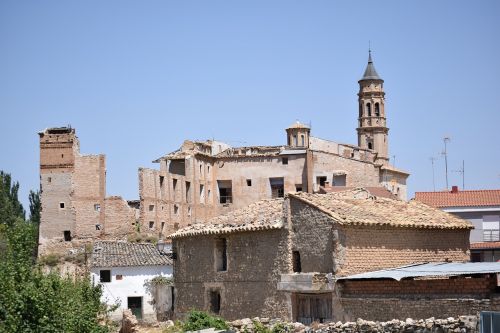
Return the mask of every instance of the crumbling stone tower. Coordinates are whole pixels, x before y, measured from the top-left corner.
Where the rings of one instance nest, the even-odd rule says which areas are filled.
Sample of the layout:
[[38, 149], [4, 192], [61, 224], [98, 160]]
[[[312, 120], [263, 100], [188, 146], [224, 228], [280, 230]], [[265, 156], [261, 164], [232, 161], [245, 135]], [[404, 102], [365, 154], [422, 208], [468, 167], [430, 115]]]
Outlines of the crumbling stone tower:
[[387, 165], [389, 161], [388, 144], [388, 133], [389, 129], [386, 125], [385, 106], [385, 93], [383, 87], [384, 80], [380, 78], [374, 67], [371, 55], [371, 51], [369, 51], [368, 65], [365, 70], [363, 77], [358, 81], [360, 88], [358, 95], [359, 107], [359, 113], [357, 133], [358, 133], [358, 144], [361, 148], [374, 150], [377, 154], [376, 163]]

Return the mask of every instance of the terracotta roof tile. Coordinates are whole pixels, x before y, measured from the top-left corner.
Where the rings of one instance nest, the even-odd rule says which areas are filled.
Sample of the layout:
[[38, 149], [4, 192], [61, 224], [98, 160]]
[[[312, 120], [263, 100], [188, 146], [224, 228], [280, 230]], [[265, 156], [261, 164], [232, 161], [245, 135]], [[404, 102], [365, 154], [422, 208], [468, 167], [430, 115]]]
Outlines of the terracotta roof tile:
[[154, 244], [146, 243], [131, 243], [120, 241], [99, 241], [94, 243], [91, 260], [91, 267], [112, 267], [135, 266], [147, 266], [172, 265], [172, 259], [166, 254], [161, 253]]
[[248, 206], [211, 219], [206, 223], [195, 224], [181, 229], [167, 237], [172, 239], [205, 234], [223, 234], [235, 232], [240, 232], [264, 230], [279, 229], [283, 227], [283, 199], [271, 199], [255, 202]]
[[471, 243], [470, 245], [470, 249], [499, 249], [500, 247], [500, 242], [477, 242], [475, 243]]
[[422, 202], [430, 206], [442, 208], [445, 207], [463, 207], [486, 206], [500, 206], [500, 190], [464, 190], [466, 191], [449, 192], [451, 191], [431, 192], [415, 192], [415, 200]]
[[[383, 187], [364, 187], [369, 193], [376, 197], [381, 197], [395, 200], [399, 200], [398, 197], [391, 192], [387, 189]], [[352, 190], [356, 189], [355, 187], [335, 186], [330, 186], [326, 187], [320, 187], [320, 193], [329, 193], [340, 192], [348, 190]]]
[[343, 225], [371, 225], [405, 227], [441, 229], [472, 229], [473, 225], [468, 221], [454, 216], [450, 214], [415, 201], [408, 202], [376, 197], [372, 196], [368, 191], [362, 188], [359, 188], [354, 190], [324, 194], [311, 194], [302, 192], [296, 193], [290, 193], [289, 196], [299, 199], [321, 210], [332, 217], [336, 223]]

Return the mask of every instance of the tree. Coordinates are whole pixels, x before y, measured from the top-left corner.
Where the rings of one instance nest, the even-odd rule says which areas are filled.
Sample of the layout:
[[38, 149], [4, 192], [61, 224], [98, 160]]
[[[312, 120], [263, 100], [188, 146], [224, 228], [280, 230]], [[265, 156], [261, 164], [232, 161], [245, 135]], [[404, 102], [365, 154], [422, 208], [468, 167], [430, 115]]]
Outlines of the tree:
[[25, 218], [25, 211], [23, 207], [18, 198], [19, 183], [17, 182], [12, 183], [11, 175], [0, 170], [0, 224], [5, 224], [10, 225], [14, 224], [17, 218], [24, 220]]
[[37, 248], [38, 242], [37, 232], [40, 215], [40, 206], [39, 193], [31, 191], [30, 196], [30, 220], [24, 220], [25, 213], [18, 199], [19, 183], [11, 184], [11, 179], [9, 174], [0, 171], [0, 332], [109, 332], [108, 327], [101, 325], [99, 320], [107, 314], [107, 307], [100, 302], [102, 292], [100, 288], [92, 285], [88, 276], [73, 279], [69, 277], [62, 277], [57, 273], [44, 274], [42, 267], [33, 260], [33, 251]]
[[38, 225], [40, 224], [41, 204], [40, 197], [40, 192], [37, 190], [36, 192], [32, 190], [31, 189], [29, 194], [30, 212], [30, 221], [35, 224]]

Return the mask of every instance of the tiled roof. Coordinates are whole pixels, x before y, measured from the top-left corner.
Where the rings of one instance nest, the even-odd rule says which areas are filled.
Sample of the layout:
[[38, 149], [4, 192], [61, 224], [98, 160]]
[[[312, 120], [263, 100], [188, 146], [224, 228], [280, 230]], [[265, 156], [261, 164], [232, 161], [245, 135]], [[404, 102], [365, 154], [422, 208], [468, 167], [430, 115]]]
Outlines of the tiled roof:
[[464, 190], [466, 191], [449, 192], [451, 191], [431, 192], [415, 192], [415, 200], [422, 202], [430, 206], [442, 208], [445, 207], [464, 207], [487, 206], [500, 206], [500, 190]]
[[[387, 189], [383, 187], [364, 187], [370, 194], [376, 197], [386, 198], [395, 200], [399, 200], [398, 197], [391, 192]], [[320, 187], [320, 193], [329, 193], [340, 192], [348, 190], [354, 190], [355, 188], [356, 187], [334, 186], [328, 186], [324, 187]]]
[[117, 241], [99, 241], [94, 243], [92, 254], [91, 263], [91, 267], [112, 267], [135, 266], [147, 266], [172, 265], [172, 259], [166, 254], [160, 252], [155, 245], [148, 243], [132, 243]]
[[211, 219], [206, 223], [201, 223], [192, 225], [179, 230], [167, 237], [173, 239], [197, 235], [216, 234], [223, 234], [235, 232], [240, 232], [264, 230], [279, 229], [283, 227], [283, 199], [271, 199], [260, 201], [253, 203], [248, 206]]
[[294, 193], [290, 193], [289, 196], [299, 199], [319, 209], [333, 218], [335, 222], [344, 225], [359, 225], [386, 226], [439, 229], [472, 229], [473, 225], [469, 221], [461, 219], [450, 214], [428, 206], [419, 202], [414, 201], [408, 202], [377, 197], [372, 196], [369, 192], [362, 188], [359, 188], [354, 190], [324, 194], [311, 194], [302, 192]]
[[496, 241], [498, 242], [481, 242], [471, 243], [470, 245], [470, 249], [500, 249], [500, 242]]

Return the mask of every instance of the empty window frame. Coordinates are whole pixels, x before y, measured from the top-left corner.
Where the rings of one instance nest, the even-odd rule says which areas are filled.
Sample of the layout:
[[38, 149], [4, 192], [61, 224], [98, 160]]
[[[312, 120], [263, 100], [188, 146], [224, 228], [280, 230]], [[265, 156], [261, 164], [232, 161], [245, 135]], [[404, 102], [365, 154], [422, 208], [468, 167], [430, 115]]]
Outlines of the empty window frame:
[[149, 210], [150, 212], [154, 211], [154, 207], [156, 206], [153, 205], [149, 205]]
[[305, 135], [302, 134], [301, 137], [301, 146], [304, 147], [305, 145]]
[[101, 209], [100, 204], [94, 204], [94, 209], [96, 212], [100, 212]]
[[179, 206], [178, 205], [174, 205], [174, 215], [178, 215], [179, 213]]
[[51, 177], [48, 177], [47, 181], [48, 179], [48, 183], [51, 183], [52, 179]]
[[165, 187], [164, 176], [160, 176], [159, 178], [160, 188], [160, 196], [161, 198], [165, 198]]
[[63, 233], [64, 239], [64, 241], [70, 241], [72, 240], [71, 231], [67, 230], [66, 229]]
[[215, 266], [217, 272], [227, 271], [227, 239], [225, 238], [219, 238], [215, 240]]
[[346, 176], [345, 174], [343, 175], [333, 175], [332, 180], [332, 186], [346, 186]]
[[149, 221], [149, 229], [154, 229], [154, 221]]
[[212, 290], [209, 292], [210, 302], [210, 311], [215, 314], [219, 314], [220, 313], [221, 305], [221, 298], [220, 291], [218, 290]]
[[60, 210], [61, 209], [65, 209], [65, 202], [60, 202], [59, 205]]
[[218, 180], [217, 183], [218, 183], [219, 193], [219, 202], [222, 204], [229, 204], [233, 202], [232, 193], [232, 181], [230, 180]]
[[302, 184], [296, 184], [295, 186], [296, 192], [302, 192]]
[[369, 103], [366, 104], [367, 116], [370, 117], [371, 117], [371, 104]]
[[271, 196], [273, 198], [280, 198], [284, 197], [284, 178], [282, 177], [279, 177], [275, 178], [270, 178]]
[[161, 230], [163, 230], [165, 226], [165, 222], [161, 222]]
[[246, 180], [247, 186], [252, 186], [252, 180], [251, 179], [248, 179]]
[[100, 270], [99, 274], [100, 276], [100, 282], [102, 283], [106, 283], [111, 282], [111, 271], [109, 270]]
[[200, 199], [200, 203], [205, 203], [205, 186], [202, 184], [200, 184], [199, 193]]
[[287, 165], [288, 163], [288, 157], [282, 157], [282, 163], [283, 165]]
[[300, 255], [299, 251], [294, 251], [292, 252], [293, 268], [293, 272], [300, 273], [301, 271], [301, 262]]
[[318, 185], [321, 186], [325, 186], [326, 180], [327, 182], [327, 177], [325, 176], [318, 176], [316, 179]]
[[188, 181], [185, 182], [186, 194], [186, 202], [191, 202], [191, 183]]

